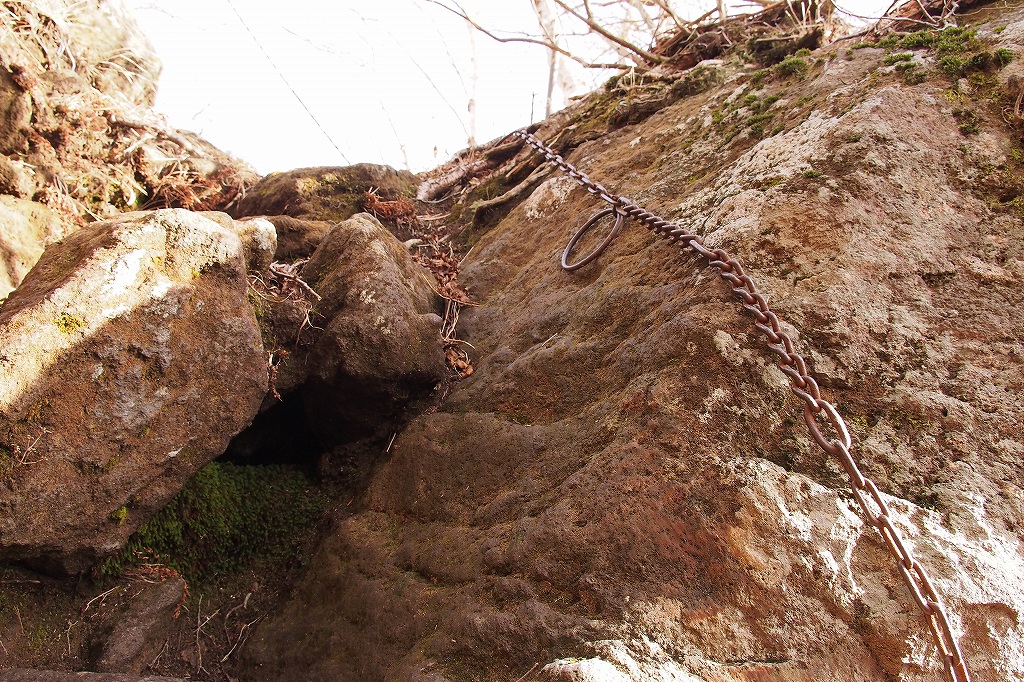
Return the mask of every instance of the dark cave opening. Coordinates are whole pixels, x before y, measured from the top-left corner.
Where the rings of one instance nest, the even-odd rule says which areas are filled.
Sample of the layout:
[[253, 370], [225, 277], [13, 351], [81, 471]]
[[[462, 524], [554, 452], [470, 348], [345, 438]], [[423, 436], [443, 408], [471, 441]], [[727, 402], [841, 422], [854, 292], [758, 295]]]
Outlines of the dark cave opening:
[[302, 398], [299, 391], [285, 396], [281, 401], [257, 415], [249, 426], [234, 437], [218, 461], [242, 465], [288, 465], [301, 468], [313, 474], [321, 457], [329, 448], [317, 435], [309, 421]]

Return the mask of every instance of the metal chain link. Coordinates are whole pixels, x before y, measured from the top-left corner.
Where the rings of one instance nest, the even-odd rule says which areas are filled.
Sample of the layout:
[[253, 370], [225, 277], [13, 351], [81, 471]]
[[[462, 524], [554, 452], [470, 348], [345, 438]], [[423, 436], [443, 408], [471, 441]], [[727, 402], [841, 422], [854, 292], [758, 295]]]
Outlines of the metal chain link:
[[[781, 329], [779, 318], [770, 308], [766, 299], [738, 261], [723, 249], [711, 249], [705, 246], [701, 237], [640, 207], [626, 197], [613, 194], [590, 178], [526, 131], [517, 131], [511, 134], [522, 140], [580, 184], [586, 191], [610, 204], [616, 215], [618, 228], [622, 215], [635, 219], [655, 235], [677, 245], [684, 251], [696, 252], [704, 257], [730, 285], [741, 304], [755, 319], [754, 325], [767, 341], [767, 347], [775, 354], [779, 367], [789, 377], [792, 392], [804, 402], [803, 415], [809, 434], [825, 453], [837, 458], [851, 481], [853, 494], [869, 524], [877, 529], [897, 563], [900, 573], [914, 600], [927, 619], [948, 678], [954, 682], [969, 682], [970, 678], [963, 655], [951, 628], [942, 599], [924, 568], [915, 558], [892, 521], [890, 510], [875, 483], [863, 474], [850, 453], [852, 442], [845, 422], [833, 404], [823, 398], [818, 385], [810, 374], [805, 359], [796, 351], [792, 338]], [[596, 215], [573, 238], [563, 257], [563, 268], [575, 269], [596, 258], [611, 238], [573, 266], [566, 265], [569, 252], [582, 233], [596, 221]], [[831, 439], [823, 434], [818, 420], [823, 415], [838, 437]]]

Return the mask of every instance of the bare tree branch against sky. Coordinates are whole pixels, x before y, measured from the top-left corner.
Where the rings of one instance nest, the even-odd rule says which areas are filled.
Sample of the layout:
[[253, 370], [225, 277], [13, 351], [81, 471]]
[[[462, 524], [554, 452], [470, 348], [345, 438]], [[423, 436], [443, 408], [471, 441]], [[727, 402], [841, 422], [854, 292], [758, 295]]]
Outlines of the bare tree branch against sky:
[[[563, 107], [569, 96], [585, 93], [630, 64], [644, 61], [652, 33], [716, 12], [718, 0], [689, 4], [664, 0], [618, 0], [612, 3], [576, 0], [414, 0], [338, 0], [329, 4], [314, 0], [291, 0], [285, 12], [279, 2], [268, 0], [235, 1], [236, 16], [227, 0], [177, 0], [173, 3], [128, 0], [165, 64], [156, 107], [176, 126], [204, 134], [213, 143], [253, 163], [262, 172], [366, 161], [425, 171], [467, 146], [471, 138], [483, 142], [533, 122], [531, 118]], [[588, 23], [566, 13], [565, 6], [584, 18], [615, 9], [608, 26], [613, 27], [623, 11], [629, 10], [640, 28], [622, 39], [633, 47], [598, 42], [588, 49], [577, 47], [595, 36]], [[495, 40], [478, 35], [474, 49], [460, 8]], [[542, 29], [534, 3], [544, 1], [555, 16], [549, 30]], [[864, 4], [866, 0], [849, 0], [851, 9], [869, 17], [885, 9]], [[553, 74], [552, 49], [559, 55]]]

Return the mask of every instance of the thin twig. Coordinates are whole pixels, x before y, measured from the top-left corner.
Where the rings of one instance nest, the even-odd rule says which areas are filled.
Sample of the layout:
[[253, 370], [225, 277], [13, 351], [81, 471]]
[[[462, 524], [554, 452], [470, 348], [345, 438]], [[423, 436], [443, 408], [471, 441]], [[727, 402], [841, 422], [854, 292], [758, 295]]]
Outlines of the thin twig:
[[535, 662], [532, 667], [522, 676], [514, 682], [524, 682], [527, 678], [531, 676], [532, 674], [537, 668], [539, 664]]
[[261, 620], [263, 616], [261, 615], [252, 621], [243, 625], [239, 632], [239, 636], [235, 643], [223, 658], [221, 659], [221, 663], [223, 663], [247, 640], [249, 632], [254, 624]]
[[116, 586], [108, 590], [95, 597], [88, 602], [82, 610], [82, 614], [88, 611], [92, 604], [98, 600], [102, 603], [106, 597], [120, 588], [120, 586]]

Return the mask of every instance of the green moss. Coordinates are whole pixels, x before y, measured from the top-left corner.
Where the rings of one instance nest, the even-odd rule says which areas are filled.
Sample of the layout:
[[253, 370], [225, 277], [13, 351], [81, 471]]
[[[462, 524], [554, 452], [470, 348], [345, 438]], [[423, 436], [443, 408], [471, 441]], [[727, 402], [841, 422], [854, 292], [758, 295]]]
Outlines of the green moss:
[[748, 98], [744, 105], [750, 110], [752, 114], [761, 114], [782, 98], [778, 95], [772, 95], [759, 100], [755, 95], [752, 101]]
[[1015, 56], [1013, 52], [1006, 48], [998, 48], [993, 53], [994, 62], [1001, 68], [1006, 66], [1012, 62]]
[[939, 39], [939, 34], [933, 31], [927, 30], [922, 30], [906, 35], [895, 35], [889, 36], [877, 42], [874, 46], [890, 49], [899, 49], [912, 50], [932, 47]]
[[947, 55], [940, 58], [938, 62], [939, 68], [948, 75], [954, 77], [959, 77], [965, 67], [965, 61], [960, 56], [954, 55]]
[[66, 313], [61, 313], [54, 321], [55, 324], [62, 333], [71, 334], [85, 327], [87, 323], [83, 319], [77, 316]]
[[750, 83], [755, 85], [761, 83], [764, 79], [769, 73], [769, 70], [765, 69], [761, 69], [751, 74], [750, 79]]
[[807, 73], [809, 66], [808, 62], [803, 58], [794, 55], [786, 58], [774, 67], [776, 73], [784, 77], [795, 76], [802, 79]]
[[899, 53], [893, 54], [886, 56], [883, 60], [884, 65], [892, 65], [901, 62], [908, 62], [912, 60], [914, 55], [909, 52], [903, 52]]
[[764, 124], [774, 118], [774, 113], [763, 113], [751, 116], [746, 119], [745, 123], [748, 127], [751, 135], [757, 137], [763, 137], [765, 131]]
[[861, 431], [867, 431], [870, 425], [866, 415], [850, 415], [844, 417], [845, 421], [850, 425]]
[[802, 172], [801, 175], [804, 178], [811, 179], [815, 179], [823, 177], [824, 173], [813, 169], [809, 169]]
[[110, 517], [111, 521], [113, 521], [119, 526], [124, 524], [127, 519], [128, 515], [128, 510], [126, 506], [122, 506], [110, 513]]
[[960, 124], [960, 131], [965, 135], [978, 133], [980, 130], [981, 117], [976, 113], [969, 109], [957, 109], [953, 111], [953, 115]]
[[806, 48], [801, 48], [794, 53], [794, 57], [806, 57], [811, 54], [811, 50]]
[[902, 37], [900, 44], [904, 49], [918, 49], [930, 47], [936, 43], [938, 39], [937, 34], [928, 30], [921, 30]]
[[188, 580], [203, 583], [231, 576], [258, 562], [287, 562], [293, 559], [301, 539], [318, 520], [326, 500], [303, 472], [284, 466], [243, 466], [214, 462], [199, 470], [168, 505], [140, 528], [129, 540], [123, 552], [100, 567], [101, 575], [114, 575], [130, 565], [140, 556], [159, 556], [159, 561], [183, 574]]
[[936, 51], [940, 54], [960, 54], [981, 49], [981, 45], [977, 38], [977, 31], [971, 28], [952, 26], [944, 29], [939, 33], [934, 45]]
[[908, 85], [916, 85], [925, 81], [927, 77], [925, 72], [917, 69], [908, 69], [904, 71], [903, 76], [904, 82]]

